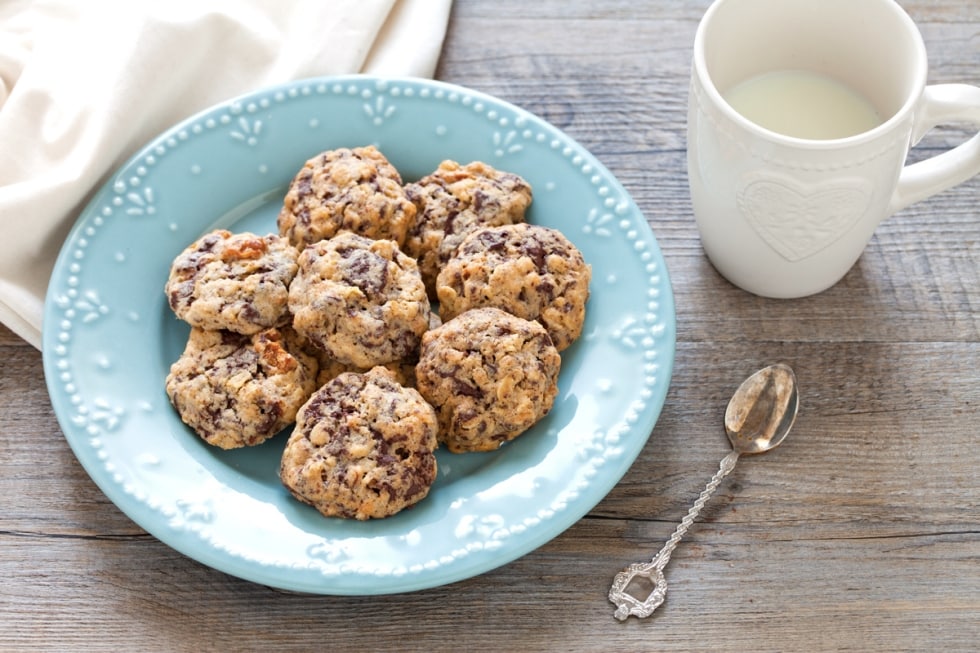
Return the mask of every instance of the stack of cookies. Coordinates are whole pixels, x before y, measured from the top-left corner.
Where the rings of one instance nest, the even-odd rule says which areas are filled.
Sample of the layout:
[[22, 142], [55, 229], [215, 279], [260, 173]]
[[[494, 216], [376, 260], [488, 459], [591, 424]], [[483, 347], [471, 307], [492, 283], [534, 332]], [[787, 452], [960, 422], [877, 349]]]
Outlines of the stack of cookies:
[[278, 233], [264, 236], [217, 230], [200, 237], [174, 260], [165, 290], [173, 312], [192, 326], [187, 346], [166, 377], [167, 394], [182, 420], [210, 444], [226, 449], [260, 444], [295, 423], [282, 456], [279, 476], [291, 494], [329, 516], [365, 519], [390, 516], [424, 498], [436, 477], [435, 449], [441, 442], [450, 452], [489, 451], [522, 434], [550, 411], [557, 394], [560, 353], [581, 335], [591, 272], [580, 253], [559, 231], [523, 221], [533, 193], [524, 179], [477, 161], [464, 166], [449, 160], [418, 181], [404, 185], [397, 170], [375, 147], [327, 150], [307, 162], [290, 183], [277, 221]]

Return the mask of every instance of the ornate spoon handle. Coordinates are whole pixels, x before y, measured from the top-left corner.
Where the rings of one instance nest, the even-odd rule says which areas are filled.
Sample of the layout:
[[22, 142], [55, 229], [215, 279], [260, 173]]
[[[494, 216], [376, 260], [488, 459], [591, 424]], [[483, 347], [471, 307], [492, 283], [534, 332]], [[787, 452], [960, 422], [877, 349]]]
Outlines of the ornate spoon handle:
[[[613, 615], [620, 621], [624, 621], [631, 615], [643, 618], [652, 614], [666, 599], [667, 584], [663, 570], [669, 562], [672, 553], [723, 479], [734, 469], [740, 453], [733, 451], [721, 461], [719, 469], [703, 490], [694, 504], [657, 555], [649, 562], [632, 564], [616, 575], [608, 595], [609, 600], [618, 607]], [[642, 600], [627, 589], [638, 592], [647, 597]]]

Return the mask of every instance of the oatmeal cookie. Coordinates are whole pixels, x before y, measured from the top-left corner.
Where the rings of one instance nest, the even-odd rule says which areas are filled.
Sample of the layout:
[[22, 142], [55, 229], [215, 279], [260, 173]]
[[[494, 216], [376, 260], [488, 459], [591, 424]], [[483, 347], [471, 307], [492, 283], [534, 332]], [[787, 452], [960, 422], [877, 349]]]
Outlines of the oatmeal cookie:
[[436, 477], [437, 420], [433, 408], [414, 390], [401, 387], [386, 369], [378, 367], [366, 373], [342, 373], [318, 390], [299, 411], [296, 426], [287, 443], [281, 459], [280, 476], [282, 483], [297, 499], [314, 507], [324, 515], [362, 520], [387, 517], [424, 499]]
[[559, 352], [565, 349], [581, 335], [592, 270], [580, 252], [561, 232], [544, 226], [521, 223], [477, 230], [469, 235], [439, 274], [437, 283], [440, 317], [447, 321], [469, 309], [486, 306], [495, 306], [522, 318], [539, 321], [548, 332]]
[[[330, 357], [326, 352], [307, 341], [307, 349], [317, 360], [319, 364], [319, 370], [317, 378], [317, 387], [322, 386], [340, 374], [346, 372], [366, 373], [371, 368], [361, 368], [340, 362]], [[381, 365], [391, 372], [398, 383], [406, 387], [415, 388], [415, 367], [417, 363], [417, 350], [410, 357]], [[431, 310], [428, 329], [434, 329], [442, 323], [437, 312]]]
[[550, 411], [558, 391], [557, 382], [561, 360], [546, 331], [539, 323], [523, 319], [493, 307], [469, 310], [423, 336], [419, 362], [416, 367], [416, 381], [419, 392], [437, 411], [440, 427], [439, 438], [451, 452], [490, 451], [520, 435]]
[[523, 222], [526, 210], [532, 201], [532, 190], [530, 185], [518, 175], [497, 170], [485, 163], [477, 161], [464, 165], [446, 159], [434, 172], [405, 187], [406, 193], [417, 209], [416, 221], [409, 231], [403, 250], [418, 260], [421, 273], [431, 298], [436, 298], [435, 288], [437, 275], [467, 235], [484, 226], [497, 226]]
[[181, 420], [196, 431], [206, 442], [225, 450], [259, 444], [278, 433], [294, 421], [297, 411], [315, 389], [317, 361], [304, 352], [295, 333], [287, 327], [282, 329], [271, 328], [249, 336], [225, 330], [192, 329], [184, 352], [172, 366], [166, 380], [166, 391]]
[[282, 324], [286, 319], [288, 287], [297, 269], [297, 252], [286, 240], [272, 234], [261, 237], [251, 233], [232, 233], [226, 230], [215, 230], [203, 236], [189, 246], [173, 260], [165, 291], [170, 306], [178, 317], [196, 327], [213, 330], [224, 329], [248, 335]]
[[353, 149], [343, 148], [326, 151], [308, 160], [291, 182], [277, 220], [279, 232], [298, 248], [329, 238], [344, 230], [375, 239], [390, 239], [402, 246], [408, 229], [415, 219], [416, 207], [406, 197], [399, 172], [376, 147], [368, 146]]
[[428, 328], [431, 310], [416, 262], [402, 252], [392, 240], [372, 240], [345, 231], [334, 238], [310, 245], [298, 257], [299, 270], [289, 290], [289, 308], [293, 315], [293, 328], [341, 364], [363, 369], [415, 356], [422, 335]]

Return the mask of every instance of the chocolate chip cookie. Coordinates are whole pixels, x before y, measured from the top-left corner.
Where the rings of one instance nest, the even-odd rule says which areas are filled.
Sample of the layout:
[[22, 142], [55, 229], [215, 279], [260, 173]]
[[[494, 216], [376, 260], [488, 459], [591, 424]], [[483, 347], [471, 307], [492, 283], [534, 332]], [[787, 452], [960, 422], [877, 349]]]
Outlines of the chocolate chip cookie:
[[297, 269], [297, 252], [285, 239], [273, 234], [261, 236], [246, 232], [234, 234], [226, 230], [215, 230], [199, 238], [176, 257], [172, 264], [165, 290], [169, 304], [178, 317], [196, 327], [207, 329], [224, 329], [244, 334], [253, 334], [286, 321], [288, 287]]
[[428, 329], [431, 309], [415, 260], [400, 251], [392, 240], [372, 240], [346, 231], [329, 240], [320, 241], [307, 247], [299, 256], [297, 273], [289, 290], [289, 308], [293, 315], [293, 326], [302, 335], [339, 363], [362, 369], [415, 357], [422, 333]]
[[280, 480], [298, 500], [311, 505], [324, 515], [362, 520], [388, 517], [426, 497], [436, 477], [437, 420], [433, 408], [414, 390], [401, 387], [388, 370], [378, 367], [366, 373], [342, 373], [315, 392], [298, 413], [296, 426], [287, 443], [281, 459]]
[[416, 219], [405, 242], [404, 251], [418, 260], [421, 273], [431, 298], [436, 298], [435, 288], [437, 275], [467, 235], [481, 226], [496, 226], [523, 222], [526, 210], [532, 201], [532, 187], [519, 175], [497, 170], [485, 163], [477, 161], [464, 165], [446, 159], [434, 172], [405, 187], [406, 193], [417, 209]]
[[308, 160], [289, 185], [277, 222], [280, 234], [298, 248], [329, 238], [344, 230], [375, 239], [390, 239], [402, 246], [408, 229], [415, 219], [416, 207], [405, 195], [400, 174], [381, 152], [372, 146], [351, 149], [343, 148], [326, 151]]
[[539, 321], [548, 332], [556, 348], [561, 352], [580, 336], [583, 326], [592, 268], [585, 262], [580, 251], [558, 230], [538, 225], [522, 223], [477, 230], [466, 238], [437, 277], [437, 289], [440, 316], [445, 322], [467, 310], [478, 307], [495, 306], [522, 318]]
[[416, 381], [419, 392], [437, 411], [440, 429], [439, 438], [451, 452], [490, 451], [519, 436], [550, 411], [558, 392], [557, 383], [561, 359], [543, 326], [493, 307], [470, 310], [423, 335], [419, 362], [416, 367]]
[[297, 335], [288, 327], [281, 329], [271, 328], [249, 336], [225, 330], [206, 330], [192, 327], [184, 353], [172, 366], [166, 379], [166, 391], [180, 418], [208, 443], [223, 449], [257, 445], [278, 433], [294, 421], [297, 411], [315, 389], [317, 366], [316, 359], [305, 353]]

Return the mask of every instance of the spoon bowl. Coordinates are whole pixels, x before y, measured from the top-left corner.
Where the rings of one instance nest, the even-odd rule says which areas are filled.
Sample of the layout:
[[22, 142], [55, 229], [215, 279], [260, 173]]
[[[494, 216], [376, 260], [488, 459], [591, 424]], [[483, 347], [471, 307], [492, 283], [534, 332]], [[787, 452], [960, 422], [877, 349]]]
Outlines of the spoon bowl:
[[798, 408], [798, 392], [795, 374], [790, 366], [780, 363], [761, 369], [746, 379], [737, 390], [729, 402], [725, 416], [725, 428], [733, 449], [742, 454], [762, 453], [778, 446], [788, 434], [795, 420]]

